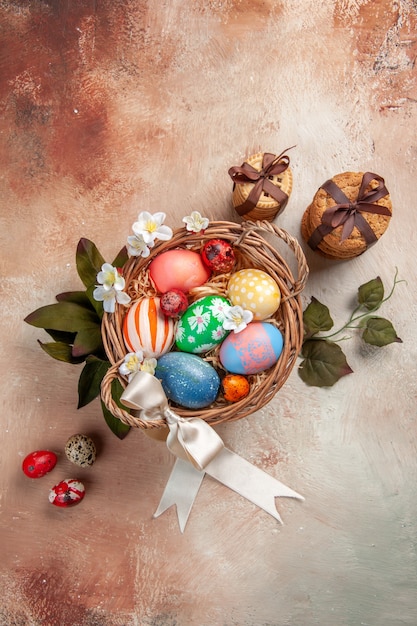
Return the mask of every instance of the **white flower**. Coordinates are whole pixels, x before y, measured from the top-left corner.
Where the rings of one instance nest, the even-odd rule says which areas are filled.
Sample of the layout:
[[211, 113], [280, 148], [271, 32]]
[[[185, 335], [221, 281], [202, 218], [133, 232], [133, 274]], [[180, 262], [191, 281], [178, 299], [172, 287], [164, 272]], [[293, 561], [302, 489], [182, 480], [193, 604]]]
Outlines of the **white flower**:
[[154, 375], [157, 364], [157, 360], [154, 358], [143, 358], [143, 352], [140, 350], [134, 353], [129, 353], [125, 356], [124, 361], [119, 367], [119, 371], [123, 376], [127, 376], [129, 383], [136, 373], [140, 371], [144, 371]]
[[157, 366], [157, 360], [154, 358], [145, 358], [142, 363], [139, 370], [147, 372], [153, 375], [154, 375], [156, 366]]
[[141, 234], [137, 235], [136, 234], [127, 237], [128, 249], [128, 253], [132, 256], [141, 256], [145, 258], [149, 256], [150, 252], [150, 247], [154, 246], [153, 242], [146, 243], [142, 235]]
[[166, 215], [164, 212], [158, 212], [153, 215], [147, 211], [143, 211], [138, 216], [138, 220], [133, 224], [132, 229], [136, 236], [141, 237], [148, 246], [152, 246], [156, 239], [167, 240], [171, 239], [173, 235], [172, 229], [167, 226], [163, 225]]
[[108, 263], [103, 263], [101, 270], [97, 275], [97, 282], [101, 285], [103, 285], [104, 289], [109, 290], [113, 288], [119, 291], [123, 290], [125, 286], [125, 279], [119, 273], [117, 268]]
[[197, 211], [193, 211], [190, 216], [187, 216], [182, 219], [182, 222], [186, 224], [186, 230], [190, 232], [197, 233], [203, 231], [208, 227], [209, 223], [209, 219], [204, 217]]
[[129, 382], [138, 371], [140, 371], [143, 360], [143, 351], [138, 351], [134, 353], [129, 353], [125, 356], [124, 361], [119, 367], [119, 372], [124, 376], [128, 377]]
[[126, 305], [129, 303], [131, 299], [129, 295], [114, 286], [107, 288], [103, 285], [99, 285], [94, 289], [93, 294], [93, 298], [97, 301], [103, 301], [103, 307], [105, 312], [110, 313], [115, 313], [115, 306], [116, 300], [119, 304]]
[[226, 312], [226, 317], [223, 323], [223, 328], [227, 330], [232, 330], [236, 333], [241, 331], [251, 322], [253, 318], [253, 312], [246, 310], [239, 306], [231, 306]]
[[125, 287], [125, 279], [119, 274], [118, 269], [107, 263], [103, 263], [101, 270], [97, 275], [97, 282], [100, 284], [93, 290], [93, 298], [97, 301], [103, 301], [103, 307], [105, 312], [110, 313], [114, 313], [116, 300], [120, 304], [127, 305], [131, 299], [123, 290]]

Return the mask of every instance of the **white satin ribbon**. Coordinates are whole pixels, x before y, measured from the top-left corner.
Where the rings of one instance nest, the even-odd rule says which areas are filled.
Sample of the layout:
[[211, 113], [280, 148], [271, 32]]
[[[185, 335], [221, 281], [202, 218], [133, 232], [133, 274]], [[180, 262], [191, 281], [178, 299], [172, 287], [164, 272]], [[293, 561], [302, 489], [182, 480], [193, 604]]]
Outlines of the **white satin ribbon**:
[[222, 440], [212, 427], [200, 418], [182, 418], [169, 408], [167, 399], [159, 380], [151, 374], [141, 371], [136, 374], [121, 396], [121, 400], [125, 406], [140, 412], [141, 419], [165, 419], [169, 428], [167, 447], [177, 458], [154, 517], [158, 517], [175, 503], [181, 532], [184, 532], [187, 521], [203, 479], [206, 473], [258, 506], [282, 523], [275, 505], [275, 497], [289, 497], [304, 500], [302, 496], [225, 447]]

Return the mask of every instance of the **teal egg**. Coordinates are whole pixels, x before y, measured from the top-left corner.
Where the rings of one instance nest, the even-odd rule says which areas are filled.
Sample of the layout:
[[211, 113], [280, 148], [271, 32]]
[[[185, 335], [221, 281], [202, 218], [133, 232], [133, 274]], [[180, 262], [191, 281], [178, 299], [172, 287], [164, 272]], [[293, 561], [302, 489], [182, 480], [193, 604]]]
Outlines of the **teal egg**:
[[207, 352], [223, 341], [230, 331], [223, 329], [223, 322], [225, 318], [225, 313], [230, 306], [230, 302], [227, 298], [217, 295], [210, 295], [199, 299], [189, 306], [180, 319], [177, 325], [175, 341], [178, 350], [190, 353], [199, 354]]
[[160, 381], [168, 399], [185, 408], [196, 409], [207, 407], [216, 400], [220, 386], [220, 377], [212, 366], [197, 355], [181, 352], [169, 352], [158, 359], [155, 375]]

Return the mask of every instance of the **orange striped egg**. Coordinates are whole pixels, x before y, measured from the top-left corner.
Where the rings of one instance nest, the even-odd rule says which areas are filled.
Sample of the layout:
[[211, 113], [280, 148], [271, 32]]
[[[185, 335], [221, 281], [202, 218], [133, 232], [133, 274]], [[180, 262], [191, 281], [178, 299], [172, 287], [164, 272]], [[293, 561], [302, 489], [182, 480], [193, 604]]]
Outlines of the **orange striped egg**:
[[173, 344], [176, 324], [175, 320], [164, 315], [160, 308], [160, 298], [156, 297], [142, 298], [132, 305], [125, 316], [123, 324], [123, 336], [126, 346], [130, 352], [135, 352], [142, 350], [145, 358], [157, 358], [169, 351]]

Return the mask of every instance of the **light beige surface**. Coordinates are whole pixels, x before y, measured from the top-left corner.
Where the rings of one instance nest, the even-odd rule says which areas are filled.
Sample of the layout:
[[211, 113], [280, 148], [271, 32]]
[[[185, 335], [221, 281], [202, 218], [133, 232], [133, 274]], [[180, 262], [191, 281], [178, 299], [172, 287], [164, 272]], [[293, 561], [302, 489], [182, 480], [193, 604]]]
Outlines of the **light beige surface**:
[[[0, 624], [45, 626], [285, 626], [413, 626], [417, 623], [416, 574], [416, 262], [417, 153], [416, 14], [412, 0], [266, 1], [227, 0], [102, 3], [86, 2], [2, 2], [0, 6], [4, 45], [1, 58], [1, 296], [3, 319], [1, 330], [1, 579]], [[22, 322], [27, 313], [54, 300], [55, 293], [80, 288], [73, 259], [79, 237], [92, 238], [108, 260], [121, 248], [140, 210], [166, 211], [168, 225], [176, 226], [194, 209], [211, 218], [234, 219], [228, 168], [259, 150], [277, 152], [296, 144], [290, 155], [295, 187], [278, 224], [298, 237], [303, 210], [323, 181], [342, 170], [375, 171], [384, 177], [395, 207], [391, 224], [381, 241], [364, 255], [345, 264], [327, 261], [306, 250], [311, 272], [303, 301], [314, 295], [329, 306], [337, 325], [345, 320], [359, 285], [379, 275], [389, 289], [397, 266], [402, 282], [380, 313], [391, 319], [403, 342], [380, 349], [364, 348], [356, 335], [343, 345], [354, 372], [330, 389], [308, 388], [295, 372], [274, 400], [258, 414], [218, 429], [228, 447], [303, 494], [306, 502], [276, 501], [285, 526], [211, 479], [205, 479], [184, 535], [180, 535], [173, 509], [155, 521], [151, 519], [174, 461], [165, 446], [136, 431], [120, 442], [106, 428], [97, 403], [76, 411], [79, 368], [49, 360], [36, 343], [47, 336]], [[71, 510], [55, 510], [48, 502], [49, 487], [74, 472], [63, 452], [66, 439], [78, 431], [91, 435], [100, 447], [95, 467], [77, 472], [89, 491], [82, 505]], [[19, 466], [27, 452], [46, 447], [59, 452], [59, 464], [51, 475], [37, 481], [25, 478]]]

